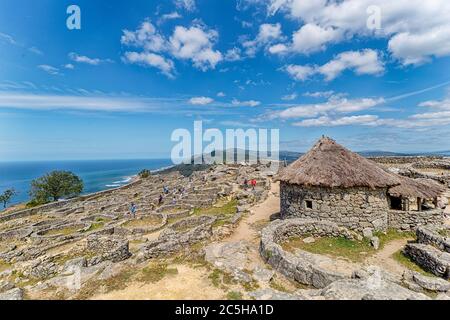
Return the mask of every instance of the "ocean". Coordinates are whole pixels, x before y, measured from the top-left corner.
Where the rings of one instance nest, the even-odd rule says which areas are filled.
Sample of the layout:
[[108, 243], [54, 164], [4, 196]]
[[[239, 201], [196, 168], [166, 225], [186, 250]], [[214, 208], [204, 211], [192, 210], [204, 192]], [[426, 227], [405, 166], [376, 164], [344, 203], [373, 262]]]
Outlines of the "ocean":
[[80, 177], [84, 183], [84, 194], [105, 190], [122, 186], [126, 184], [143, 169], [156, 170], [168, 167], [172, 165], [171, 159], [151, 159], [149, 160], [96, 160], [74, 161], [47, 161], [25, 162], [0, 162], [0, 193], [9, 188], [13, 188], [19, 193], [13, 199], [11, 204], [15, 204], [23, 202], [29, 201], [29, 193], [31, 181], [54, 170], [60, 170], [71, 171]]

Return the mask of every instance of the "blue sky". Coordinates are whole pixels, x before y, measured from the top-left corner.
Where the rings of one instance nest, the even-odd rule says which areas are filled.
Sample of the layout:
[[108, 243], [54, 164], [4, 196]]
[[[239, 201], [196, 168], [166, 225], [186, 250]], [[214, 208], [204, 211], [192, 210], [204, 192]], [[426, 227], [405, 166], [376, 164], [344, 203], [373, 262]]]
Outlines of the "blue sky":
[[[281, 150], [306, 151], [323, 133], [356, 150], [380, 150], [408, 152], [450, 150], [450, 21], [450, 3], [446, 0], [421, 1], [355, 0], [246, 0], [210, 1], [204, 0], [144, 1], [134, 0], [132, 4], [121, 1], [2, 0], [0, 4], [0, 160], [139, 158], [167, 157], [174, 144], [169, 140], [173, 130], [179, 128], [193, 129], [193, 120], [203, 120], [205, 128], [280, 128]], [[74, 3], [81, 8], [81, 30], [68, 30], [66, 8]], [[367, 21], [373, 17], [372, 5], [379, 9], [379, 28], [368, 28]]]

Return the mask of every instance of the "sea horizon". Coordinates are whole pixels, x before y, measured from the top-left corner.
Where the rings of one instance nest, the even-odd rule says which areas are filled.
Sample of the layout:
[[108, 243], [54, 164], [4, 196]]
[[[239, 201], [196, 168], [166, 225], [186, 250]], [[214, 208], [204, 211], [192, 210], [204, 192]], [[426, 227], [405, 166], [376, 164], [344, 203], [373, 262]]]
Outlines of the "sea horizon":
[[49, 172], [56, 170], [70, 171], [77, 175], [83, 180], [84, 184], [83, 194], [88, 194], [96, 192], [120, 187], [129, 183], [141, 170], [146, 169], [154, 171], [163, 169], [174, 165], [170, 159], [110, 159], [106, 160], [52, 160], [6, 161], [0, 161], [0, 192], [12, 188], [18, 193], [11, 201], [10, 206], [30, 201], [29, 193], [31, 181], [44, 175]]

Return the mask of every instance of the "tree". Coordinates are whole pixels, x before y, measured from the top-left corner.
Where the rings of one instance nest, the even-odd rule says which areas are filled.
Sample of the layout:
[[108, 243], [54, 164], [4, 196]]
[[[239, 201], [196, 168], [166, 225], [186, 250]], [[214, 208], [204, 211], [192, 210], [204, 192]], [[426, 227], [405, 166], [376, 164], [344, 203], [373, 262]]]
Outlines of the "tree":
[[150, 177], [151, 175], [151, 171], [147, 169], [142, 170], [139, 174], [138, 174], [140, 178], [145, 179]]
[[0, 195], [0, 202], [3, 203], [3, 207], [6, 208], [7, 205], [16, 194], [17, 196], [17, 192], [13, 189], [9, 189], [5, 191], [4, 192], [4, 193]]
[[30, 195], [32, 198], [32, 203], [43, 204], [53, 201], [57, 201], [63, 198], [70, 198], [78, 196], [83, 190], [83, 181], [77, 176], [71, 172], [65, 171], [54, 171], [43, 176], [32, 181]]

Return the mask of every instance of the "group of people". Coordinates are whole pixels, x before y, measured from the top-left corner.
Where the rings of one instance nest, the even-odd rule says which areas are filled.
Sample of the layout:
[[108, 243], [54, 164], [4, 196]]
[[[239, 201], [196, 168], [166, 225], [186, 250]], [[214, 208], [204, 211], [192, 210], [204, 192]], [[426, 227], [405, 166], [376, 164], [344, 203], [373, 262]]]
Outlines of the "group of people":
[[244, 182], [244, 188], [247, 189], [250, 185], [254, 191], [255, 189], [257, 184], [257, 180], [255, 179], [250, 179], [252, 180], [245, 179]]

